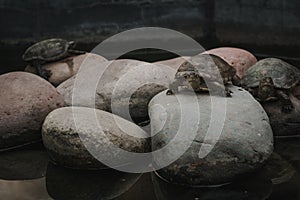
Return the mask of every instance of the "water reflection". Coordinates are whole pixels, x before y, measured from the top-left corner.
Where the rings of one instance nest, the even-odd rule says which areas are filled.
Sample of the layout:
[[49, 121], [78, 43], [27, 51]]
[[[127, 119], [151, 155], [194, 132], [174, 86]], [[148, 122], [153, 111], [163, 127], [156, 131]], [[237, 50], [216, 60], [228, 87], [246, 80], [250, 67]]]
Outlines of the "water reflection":
[[5, 152], [0, 152], [0, 179], [9, 180], [27, 180], [39, 178], [44, 177], [46, 170], [48, 162], [48, 156], [46, 152], [42, 146], [38, 145], [34, 145], [26, 147], [19, 149], [12, 150]]
[[[299, 174], [291, 164], [290, 164], [279, 155], [274, 153], [266, 165], [257, 172], [243, 179], [230, 184], [219, 187], [208, 187], [192, 188], [171, 184], [166, 182], [154, 175], [152, 175], [152, 179], [156, 196], [158, 200], [167, 200], [171, 199], [184, 200], [195, 200], [199, 199], [204, 200], [239, 200], [243, 199], [252, 200], [260, 200], [271, 199], [275, 200], [284, 199], [289, 199], [294, 200], [299, 198], [298, 189], [300, 185], [300, 178]], [[287, 196], [286, 192], [290, 192]]]
[[48, 192], [51, 197], [55, 199], [70, 199], [74, 200], [78, 199], [83, 200], [109, 199], [113, 199], [119, 196], [131, 188], [134, 183], [140, 178], [141, 174], [133, 174], [121, 172], [114, 170], [109, 169], [107, 170], [92, 171], [74, 170], [68, 169], [54, 165], [49, 163], [47, 170], [46, 177], [46, 183]]

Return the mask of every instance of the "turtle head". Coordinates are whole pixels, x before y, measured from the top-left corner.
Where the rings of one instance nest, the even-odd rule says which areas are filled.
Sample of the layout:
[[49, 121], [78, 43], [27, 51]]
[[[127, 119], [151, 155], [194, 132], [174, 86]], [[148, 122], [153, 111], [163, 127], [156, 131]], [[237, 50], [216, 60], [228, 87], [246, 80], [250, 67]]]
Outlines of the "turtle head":
[[274, 97], [275, 90], [274, 85], [274, 83], [271, 77], [264, 77], [264, 78], [260, 80], [258, 91], [258, 95], [257, 93], [258, 99], [260, 99], [261, 101], [265, 101], [270, 99]]
[[68, 43], [70, 48], [74, 48], [76, 44], [75, 41], [69, 41]]

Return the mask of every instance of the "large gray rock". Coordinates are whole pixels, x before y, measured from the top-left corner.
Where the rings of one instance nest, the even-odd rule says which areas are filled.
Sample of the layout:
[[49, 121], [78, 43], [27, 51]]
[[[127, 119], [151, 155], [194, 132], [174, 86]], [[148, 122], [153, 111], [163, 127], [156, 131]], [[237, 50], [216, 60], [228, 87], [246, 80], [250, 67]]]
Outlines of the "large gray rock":
[[176, 71], [171, 69], [170, 67], [165, 67], [135, 60], [124, 59], [122, 60], [118, 60], [100, 63], [97, 65], [92, 66], [88, 65], [84, 66], [77, 75], [67, 80], [57, 87], [58, 91], [63, 95], [68, 105], [77, 106], [90, 107], [99, 109], [114, 113], [128, 120], [132, 119], [136, 122], [145, 121], [149, 119], [148, 114], [148, 104], [152, 97], [163, 90], [165, 90], [174, 76]]
[[40, 141], [41, 137], [40, 131], [44, 120], [48, 113], [57, 108], [65, 106], [64, 99], [51, 84], [38, 76], [24, 72], [12, 72], [0, 76], [0, 105], [1, 103], [0, 112], [0, 149], [5, 149]]
[[[88, 53], [80, 55], [67, 58], [56, 62], [48, 63], [42, 66], [43, 70], [45, 70], [49, 73], [50, 77], [47, 80], [55, 86], [57, 86], [64, 81], [76, 74], [79, 70], [82, 64], [87, 65], [97, 65], [102, 62], [107, 61], [105, 58], [99, 55], [91, 53]], [[26, 72], [37, 74], [37, 71], [35, 67], [28, 65], [25, 69]]]
[[[166, 95], [165, 91], [159, 94], [152, 99], [149, 105], [152, 135], [156, 134], [152, 139], [152, 150], [161, 150], [160, 154], [155, 154], [154, 161], [158, 167], [164, 167], [156, 172], [167, 181], [183, 184], [194, 185], [218, 184], [230, 181], [243, 174], [253, 171], [262, 165], [272, 153], [273, 149], [273, 137], [268, 117], [263, 109], [257, 101], [246, 91], [237, 87], [231, 86], [233, 93], [232, 98], [226, 98], [215, 96], [210, 97], [208, 94], [200, 94], [196, 96], [189, 92], [185, 93], [182, 92], [177, 95]], [[163, 166], [170, 160], [175, 162], [165, 167]]]
[[279, 101], [273, 101], [261, 102], [262, 105], [269, 117], [272, 128], [275, 136], [285, 136], [300, 135], [300, 100], [294, 96], [295, 95], [290, 94], [290, 98], [293, 104], [294, 108], [291, 112], [287, 113], [283, 113], [282, 110], [282, 103]]
[[[120, 117], [107, 112], [95, 109], [83, 107], [66, 107], [64, 108], [58, 109], [50, 113], [45, 120], [42, 130], [43, 142], [52, 160], [56, 163], [66, 167], [78, 169], [96, 169], [107, 168], [107, 162], [111, 163], [109, 167], [114, 167], [127, 164], [134, 158], [125, 157], [122, 150], [139, 153], [145, 152], [149, 150], [147, 135], [140, 127]], [[113, 149], [115, 147], [118, 149]]]

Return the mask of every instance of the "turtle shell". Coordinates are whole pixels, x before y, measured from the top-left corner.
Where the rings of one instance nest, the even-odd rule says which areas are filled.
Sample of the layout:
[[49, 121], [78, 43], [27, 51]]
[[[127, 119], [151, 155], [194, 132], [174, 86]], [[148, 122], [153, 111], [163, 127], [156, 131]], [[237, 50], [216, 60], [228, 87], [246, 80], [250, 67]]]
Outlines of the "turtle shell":
[[248, 69], [241, 81], [241, 85], [248, 88], [254, 88], [259, 86], [260, 80], [261, 80], [266, 77], [271, 77], [273, 80], [274, 84], [276, 88], [287, 89], [289, 89], [297, 85], [300, 79], [300, 72], [297, 68], [282, 60], [275, 58], [267, 58], [262, 60], [261, 60]]
[[37, 43], [31, 46], [27, 49], [23, 55], [23, 60], [27, 62], [29, 62], [33, 60], [38, 60], [48, 62], [58, 60], [65, 57], [67, 54], [70, 46], [68, 41], [63, 39], [49, 39]]
[[223, 79], [223, 83], [225, 84], [232, 80], [233, 76], [236, 74], [236, 70], [232, 67], [225, 61], [221, 58], [217, 56], [210, 54], [200, 54], [190, 58], [189, 60], [184, 63], [179, 67], [178, 72], [191, 71], [193, 70], [197, 72], [202, 76], [207, 78], [212, 81], [222, 82], [221, 78]]

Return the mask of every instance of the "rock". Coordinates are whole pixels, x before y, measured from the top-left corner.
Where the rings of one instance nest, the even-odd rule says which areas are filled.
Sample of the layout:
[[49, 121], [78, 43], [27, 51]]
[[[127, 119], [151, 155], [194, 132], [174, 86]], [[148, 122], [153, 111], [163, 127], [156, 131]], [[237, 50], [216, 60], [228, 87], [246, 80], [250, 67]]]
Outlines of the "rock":
[[112, 169], [92, 171], [78, 170], [72, 170], [53, 165], [54, 164], [49, 163], [47, 170], [46, 179], [47, 189], [50, 196], [54, 199], [90, 200], [101, 199], [114, 199], [122, 194], [128, 190], [137, 182], [141, 175], [140, 174], [126, 173], [117, 171]]
[[190, 58], [189, 56], [186, 56], [182, 57], [178, 57], [171, 59], [159, 61], [155, 62], [155, 64], [160, 64], [168, 66], [174, 68], [176, 71], [180, 66], [180, 65]]
[[[30, 180], [44, 177], [45, 176], [49, 158], [47, 153], [43, 147], [36, 148], [34, 147], [26, 147], [26, 148], [11, 150], [13, 151], [2, 152], [0, 155], [0, 179], [9, 180]], [[38, 145], [42, 146], [41, 144]]]
[[[162, 148], [161, 153], [156, 155], [153, 159], [158, 168], [164, 167], [156, 172], [161, 176], [170, 182], [188, 185], [204, 185], [219, 184], [231, 181], [240, 176], [258, 168], [266, 161], [273, 151], [273, 136], [267, 115], [258, 102], [246, 91], [240, 88], [233, 86], [228, 87], [233, 93], [231, 98], [224, 98], [217, 96], [210, 97], [208, 94], [203, 93], [196, 96], [189, 92], [176, 95], [166, 95], [166, 91], [160, 93], [151, 100], [149, 107], [152, 135], [152, 151]], [[175, 161], [166, 166], [165, 164], [169, 161]]]
[[269, 117], [273, 132], [275, 136], [283, 136], [300, 135], [300, 100], [295, 97], [291, 94], [290, 93], [290, 98], [294, 106], [294, 108], [291, 112], [287, 113], [283, 113], [282, 110], [282, 103], [279, 101], [269, 102], [271, 101], [265, 102], [261, 102], [262, 105]]
[[[42, 132], [44, 145], [53, 161], [58, 164], [69, 168], [80, 169], [98, 169], [107, 168], [106, 162], [114, 162], [108, 167], [115, 167], [131, 163], [131, 158], [124, 157], [120, 149], [123, 149], [130, 152], [135, 152], [139, 153], [148, 151], [148, 147], [147, 134], [138, 126], [120, 117], [107, 112], [95, 109], [82, 107], [65, 107], [51, 112], [47, 117], [43, 125]], [[117, 147], [116, 151], [112, 148]], [[124, 133], [125, 130], [129, 132]]]
[[207, 53], [215, 55], [220, 57], [226, 61], [229, 64], [234, 67], [237, 71], [237, 75], [241, 78], [243, 77], [245, 73], [248, 69], [249, 68], [257, 62], [257, 60], [255, 56], [249, 52], [243, 49], [228, 47], [223, 47], [219, 48], [213, 49], [203, 52], [203, 54], [207, 54]]
[[[97, 65], [102, 62], [107, 61], [105, 58], [99, 55], [91, 53], [88, 53], [80, 55], [77, 56], [69, 57], [60, 61], [49, 63], [43, 65], [43, 69], [48, 71], [50, 74], [48, 81], [54, 85], [55, 86], [57, 86], [64, 81], [71, 77], [77, 73], [81, 65], [81, 64], [88, 65]], [[26, 72], [37, 74], [36, 68], [32, 66], [27, 66], [25, 69]]]
[[88, 67], [75, 76], [67, 80], [57, 87], [58, 91], [63, 95], [68, 105], [76, 106], [89, 107], [95, 108], [111, 112], [131, 121], [131, 118], [138, 123], [149, 119], [147, 106], [152, 97], [168, 87], [175, 74], [176, 71], [157, 64], [156, 65], [135, 60], [124, 59], [101, 63], [97, 65]]
[[65, 105], [63, 97], [61, 96], [51, 84], [38, 76], [24, 72], [12, 72], [0, 76], [0, 84], [1, 86], [0, 91], [1, 95], [0, 100], [1, 105], [0, 112], [0, 149], [5, 149], [40, 141], [41, 137], [40, 131], [44, 120], [48, 113], [55, 109], [62, 107]]

